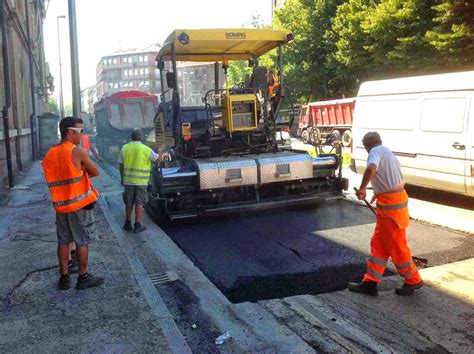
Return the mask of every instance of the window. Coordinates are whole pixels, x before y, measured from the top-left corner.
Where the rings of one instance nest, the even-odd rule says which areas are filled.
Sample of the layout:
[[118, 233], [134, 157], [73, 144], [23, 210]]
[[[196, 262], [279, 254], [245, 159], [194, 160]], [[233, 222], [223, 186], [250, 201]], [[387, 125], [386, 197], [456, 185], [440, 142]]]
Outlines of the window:
[[144, 71], [145, 75], [149, 75], [149, 68], [145, 68]]
[[155, 113], [155, 108], [153, 102], [149, 101], [147, 101], [145, 102], [146, 116], [146, 121], [149, 122], [153, 121], [153, 120]]
[[144, 85], [144, 80], [141, 80], [139, 83], [139, 87], [143, 87]]
[[123, 70], [123, 75], [126, 76], [128, 76], [128, 70], [126, 69]]
[[357, 107], [358, 111], [357, 115], [361, 128], [374, 129], [414, 130], [415, 124], [417, 120], [419, 112], [417, 101], [415, 98], [400, 98], [396, 99], [388, 99], [368, 101], [361, 101], [357, 103]]
[[142, 75], [144, 75], [144, 68], [140, 68], [139, 70], [139, 74]]
[[135, 68], [134, 71], [134, 75], [138, 75], [139, 73], [139, 72], [138, 68]]
[[142, 110], [141, 103], [128, 103], [124, 105], [125, 115], [126, 117], [130, 117], [131, 118], [124, 122], [127, 127], [132, 128], [136, 126], [138, 126], [143, 125], [144, 121], [143, 118], [143, 114]]
[[149, 85], [149, 81], [147, 80], [144, 81], [144, 86], [148, 87]]
[[143, 56], [141, 55], [138, 56], [138, 61], [141, 62], [143, 62]]
[[120, 113], [119, 104], [114, 104], [113, 102], [110, 106], [111, 110], [111, 119], [114, 120], [119, 120], [120, 118]]
[[423, 106], [421, 122], [421, 130], [431, 132], [444, 132], [459, 133], [463, 131], [463, 126], [465, 113], [466, 99], [465, 97], [453, 97], [449, 98], [431, 98], [423, 100]]
[[113, 64], [117, 64], [118, 62], [117, 58], [113, 58]]

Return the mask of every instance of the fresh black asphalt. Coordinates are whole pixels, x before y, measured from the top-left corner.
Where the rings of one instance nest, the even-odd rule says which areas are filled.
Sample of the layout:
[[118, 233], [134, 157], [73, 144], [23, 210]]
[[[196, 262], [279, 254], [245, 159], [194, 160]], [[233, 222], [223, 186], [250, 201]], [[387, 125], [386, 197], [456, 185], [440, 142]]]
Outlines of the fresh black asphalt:
[[[341, 200], [334, 200], [309, 209], [280, 210], [253, 214], [231, 215], [213, 219], [186, 222], [165, 227], [165, 231], [221, 291], [233, 302], [253, 301], [302, 294], [315, 294], [344, 289], [349, 281], [360, 280], [365, 270], [375, 218], [368, 209], [352, 202]], [[429, 266], [465, 259], [458, 251], [466, 248], [466, 257], [471, 254], [474, 247], [474, 240], [466, 235], [412, 221], [409, 231], [409, 242], [415, 255], [431, 258]], [[387, 269], [385, 276], [394, 274], [393, 269]]]

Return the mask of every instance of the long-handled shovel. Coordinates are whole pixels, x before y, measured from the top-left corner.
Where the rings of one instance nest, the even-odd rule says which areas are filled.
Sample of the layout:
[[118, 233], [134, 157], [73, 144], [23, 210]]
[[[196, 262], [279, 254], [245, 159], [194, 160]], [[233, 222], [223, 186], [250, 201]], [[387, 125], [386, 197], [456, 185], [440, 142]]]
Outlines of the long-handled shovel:
[[[428, 260], [425, 258], [418, 257], [414, 256], [412, 256], [413, 262], [420, 268], [426, 268], [428, 265]], [[371, 210], [374, 215], [376, 215], [376, 212], [373, 206], [364, 198], [364, 200], [363, 200], [367, 207]], [[358, 190], [355, 186], [354, 189], [357, 195], [359, 191]]]

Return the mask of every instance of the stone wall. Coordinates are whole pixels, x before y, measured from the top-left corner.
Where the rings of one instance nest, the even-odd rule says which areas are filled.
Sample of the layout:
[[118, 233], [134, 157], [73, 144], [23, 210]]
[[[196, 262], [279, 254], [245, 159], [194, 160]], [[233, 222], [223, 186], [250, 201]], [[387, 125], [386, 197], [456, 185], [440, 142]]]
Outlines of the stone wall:
[[[44, 57], [44, 41], [41, 28], [45, 17], [44, 0], [5, 0], [5, 10], [7, 29], [9, 68], [11, 91], [11, 106], [8, 111], [8, 117], [12, 167], [15, 175], [23, 169], [28, 167], [32, 160], [32, 146], [30, 116], [33, 112], [32, 107], [31, 86], [35, 89], [34, 97], [36, 109], [36, 116], [48, 111], [48, 91], [46, 78], [50, 73]], [[0, 118], [0, 190], [8, 185], [8, 179], [5, 135], [3, 120]], [[25, 6], [28, 6], [31, 43], [33, 62], [33, 81], [31, 83]], [[0, 50], [0, 112], [5, 104], [3, 65], [3, 55]], [[37, 131], [37, 122], [34, 118], [34, 135]], [[0, 34], [0, 48], [2, 44], [2, 38]]]

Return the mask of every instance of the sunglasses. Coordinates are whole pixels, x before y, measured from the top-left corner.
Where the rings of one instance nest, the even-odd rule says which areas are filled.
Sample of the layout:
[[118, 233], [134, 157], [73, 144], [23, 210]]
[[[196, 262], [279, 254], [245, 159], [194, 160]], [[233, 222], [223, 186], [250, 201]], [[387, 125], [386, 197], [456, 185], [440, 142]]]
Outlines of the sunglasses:
[[84, 129], [83, 128], [71, 127], [66, 128], [72, 130], [73, 130], [80, 133], [83, 133]]

